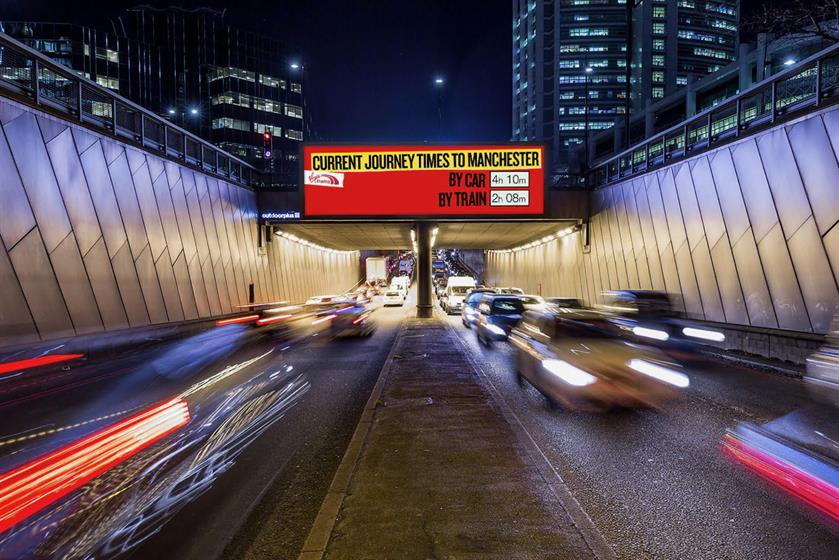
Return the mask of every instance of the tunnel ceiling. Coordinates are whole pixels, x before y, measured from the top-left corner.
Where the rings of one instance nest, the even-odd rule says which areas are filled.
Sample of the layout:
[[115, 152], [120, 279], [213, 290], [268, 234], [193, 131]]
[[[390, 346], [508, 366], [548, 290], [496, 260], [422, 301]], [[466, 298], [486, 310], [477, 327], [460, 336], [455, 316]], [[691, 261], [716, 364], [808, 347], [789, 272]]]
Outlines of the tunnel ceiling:
[[[280, 224], [278, 229], [326, 247], [343, 250], [362, 249], [405, 249], [411, 247], [410, 223], [402, 222], [339, 222]], [[470, 249], [501, 249], [515, 247], [543, 237], [567, 226], [574, 222], [562, 221], [480, 221], [478, 222], [437, 222], [439, 230], [435, 247]]]

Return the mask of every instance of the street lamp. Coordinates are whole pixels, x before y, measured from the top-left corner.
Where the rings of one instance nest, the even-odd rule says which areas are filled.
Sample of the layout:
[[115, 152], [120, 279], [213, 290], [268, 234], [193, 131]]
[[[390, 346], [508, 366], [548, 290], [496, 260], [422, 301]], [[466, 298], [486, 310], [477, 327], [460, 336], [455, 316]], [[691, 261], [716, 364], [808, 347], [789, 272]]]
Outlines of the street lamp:
[[300, 69], [300, 64], [297, 62], [291, 62], [290, 65], [289, 65], [292, 70], [296, 70]]
[[198, 114], [198, 109], [194, 107], [193, 107], [191, 108], [190, 109], [190, 114], [194, 116]]
[[173, 108], [169, 108], [168, 110], [168, 114], [173, 115], [177, 114], [176, 113], [176, 110]]
[[788, 58], [783, 62], [784, 66], [790, 66], [796, 63], [796, 60], [793, 58]]
[[441, 76], [436, 76], [434, 79], [434, 85], [437, 91], [437, 101], [438, 123], [438, 139], [442, 138], [442, 98], [443, 90], [445, 83], [445, 79]]

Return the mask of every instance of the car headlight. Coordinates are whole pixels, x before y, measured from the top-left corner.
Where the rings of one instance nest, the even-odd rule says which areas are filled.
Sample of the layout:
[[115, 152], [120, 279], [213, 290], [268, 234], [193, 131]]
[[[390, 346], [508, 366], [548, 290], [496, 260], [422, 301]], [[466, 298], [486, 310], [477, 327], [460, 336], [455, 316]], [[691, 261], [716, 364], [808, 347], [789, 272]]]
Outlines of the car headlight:
[[721, 342], [725, 341], [725, 335], [722, 333], [717, 331], [688, 327], [682, 328], [682, 333], [687, 336], [715, 342]]
[[542, 361], [542, 365], [546, 370], [560, 378], [564, 382], [577, 387], [581, 387], [593, 384], [597, 381], [596, 377], [564, 361], [556, 359], [546, 359]]
[[505, 330], [493, 324], [489, 323], [485, 326], [489, 331], [497, 335], [506, 336], [506, 334]]
[[632, 330], [633, 334], [637, 335], [642, 337], [649, 338], [661, 341], [667, 341], [669, 338], [669, 334], [665, 331], [643, 327], [635, 326]]
[[631, 369], [648, 376], [675, 386], [682, 388], [688, 387], [690, 383], [688, 376], [677, 371], [640, 359], [632, 359], [627, 364]]

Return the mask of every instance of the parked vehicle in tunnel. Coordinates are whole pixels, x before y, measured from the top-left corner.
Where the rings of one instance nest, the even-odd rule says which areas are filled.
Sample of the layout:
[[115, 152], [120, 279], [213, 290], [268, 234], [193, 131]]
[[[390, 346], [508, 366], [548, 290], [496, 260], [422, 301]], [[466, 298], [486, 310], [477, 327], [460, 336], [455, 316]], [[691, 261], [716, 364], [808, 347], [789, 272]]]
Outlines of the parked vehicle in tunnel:
[[462, 309], [462, 322], [465, 327], [470, 328], [477, 320], [478, 310], [477, 312], [477, 307], [484, 294], [495, 293], [494, 289], [490, 288], [475, 288], [468, 291]]
[[384, 293], [382, 302], [383, 306], [401, 306], [405, 303], [405, 298], [402, 292], [397, 290], [390, 290]]
[[656, 349], [632, 344], [614, 337], [606, 316], [598, 311], [561, 309], [555, 310], [525, 312], [519, 325], [510, 333], [509, 340], [516, 349], [516, 372], [520, 383], [525, 379], [544, 395], [551, 405], [561, 404], [564, 408], [597, 411], [617, 406], [632, 407], [658, 407], [679, 396], [684, 388], [689, 387], [689, 379], [680, 366]]
[[491, 346], [492, 342], [498, 340], [506, 340], [510, 332], [519, 322], [525, 309], [520, 297], [503, 294], [484, 294], [479, 301], [477, 308], [478, 312], [475, 319], [476, 334], [479, 341], [486, 346]]

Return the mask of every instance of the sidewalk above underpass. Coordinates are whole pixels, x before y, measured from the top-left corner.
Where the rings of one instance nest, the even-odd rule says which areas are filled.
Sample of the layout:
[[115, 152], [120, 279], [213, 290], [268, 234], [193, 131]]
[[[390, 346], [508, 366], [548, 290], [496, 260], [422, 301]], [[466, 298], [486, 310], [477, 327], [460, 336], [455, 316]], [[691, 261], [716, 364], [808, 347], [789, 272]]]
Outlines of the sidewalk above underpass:
[[563, 497], [564, 485], [517, 430], [467, 357], [453, 331], [438, 319], [409, 319], [398, 338], [301, 554], [300, 559], [330, 558], [343, 559], [378, 558], [601, 558], [611, 556], [572, 497]]

